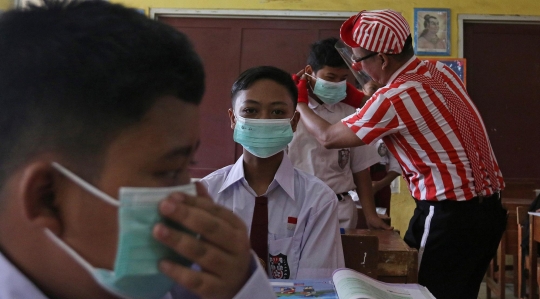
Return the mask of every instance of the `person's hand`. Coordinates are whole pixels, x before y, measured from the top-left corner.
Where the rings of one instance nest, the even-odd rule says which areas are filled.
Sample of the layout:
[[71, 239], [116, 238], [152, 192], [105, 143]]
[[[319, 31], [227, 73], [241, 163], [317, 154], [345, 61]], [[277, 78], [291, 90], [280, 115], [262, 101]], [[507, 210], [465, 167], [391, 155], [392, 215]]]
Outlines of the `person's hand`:
[[160, 270], [186, 289], [203, 298], [229, 299], [239, 292], [250, 276], [249, 267], [252, 258], [250, 248], [250, 244], [245, 223], [229, 210], [214, 203], [203, 186], [197, 182], [197, 196], [191, 196], [181, 193], [171, 194], [167, 199], [160, 203], [159, 209], [161, 214], [170, 220], [182, 225], [200, 236], [198, 238], [187, 233], [173, 229], [163, 224], [157, 224], [154, 228], [153, 234], [156, 239], [201, 267], [201, 271], [196, 271], [181, 265], [165, 260], [160, 263]]
[[297, 102], [299, 103], [303, 103], [307, 104], [309, 103], [307, 85], [307, 80], [304, 68], [297, 73], [298, 74], [293, 74], [292, 77], [297, 87], [298, 91], [298, 98]]
[[387, 224], [377, 215], [373, 216], [366, 216], [366, 223], [369, 229], [384, 230], [393, 230], [393, 227], [392, 227]]
[[369, 97], [370, 97], [382, 86], [376, 82], [372, 80], [364, 84], [364, 85], [362, 90], [365, 95]]

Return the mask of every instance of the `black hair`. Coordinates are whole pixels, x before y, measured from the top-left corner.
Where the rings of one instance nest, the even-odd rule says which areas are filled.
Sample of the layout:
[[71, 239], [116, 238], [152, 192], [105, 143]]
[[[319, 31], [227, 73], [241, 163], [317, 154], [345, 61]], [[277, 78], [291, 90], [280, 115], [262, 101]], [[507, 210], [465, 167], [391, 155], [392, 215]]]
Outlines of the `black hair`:
[[293, 102], [295, 108], [297, 104], [298, 92], [297, 88], [290, 74], [276, 67], [270, 66], [257, 66], [249, 69], [240, 74], [240, 75], [234, 83], [231, 89], [232, 107], [235, 107], [236, 96], [239, 91], [246, 90], [257, 81], [265, 79], [271, 80], [285, 87], [289, 93]]
[[94, 168], [90, 174], [101, 169], [105, 151], [115, 137], [128, 127], [137, 124], [154, 104], [157, 98], [163, 96], [174, 96], [185, 102], [199, 104], [204, 91], [204, 73], [201, 61], [185, 35], [162, 23], [151, 20], [133, 9], [103, 1], [54, 1], [44, 0], [43, 5], [5, 12], [0, 18], [0, 184], [2, 186], [8, 174], [40, 153], [57, 153], [71, 163], [83, 169]]
[[430, 21], [430, 19], [434, 19], [436, 20], [438, 19], [434, 16], [427, 14], [424, 17], [424, 28], [428, 28]]
[[339, 39], [332, 37], [330, 38], [324, 39], [316, 42], [312, 44], [310, 48], [310, 52], [308, 57], [307, 64], [311, 66], [314, 72], [316, 72], [326, 66], [338, 68], [347, 68], [346, 64], [335, 47], [335, 45]]

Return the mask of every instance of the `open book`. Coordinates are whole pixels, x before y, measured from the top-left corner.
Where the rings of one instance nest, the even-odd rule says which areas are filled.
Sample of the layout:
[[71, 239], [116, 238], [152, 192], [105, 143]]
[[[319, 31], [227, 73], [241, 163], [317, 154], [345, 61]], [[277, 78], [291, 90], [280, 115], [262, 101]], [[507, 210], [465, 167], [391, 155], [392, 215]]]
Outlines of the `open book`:
[[334, 271], [332, 279], [339, 299], [435, 299], [435, 297], [423, 286], [416, 284], [400, 284], [386, 283], [375, 280], [363, 274], [353, 270], [343, 268]]
[[331, 279], [307, 280], [270, 280], [278, 298], [301, 298], [310, 297], [330, 299], [436, 299], [424, 286], [416, 284], [404, 284], [386, 283], [375, 280], [363, 274], [351, 269], [342, 268], [335, 270]]

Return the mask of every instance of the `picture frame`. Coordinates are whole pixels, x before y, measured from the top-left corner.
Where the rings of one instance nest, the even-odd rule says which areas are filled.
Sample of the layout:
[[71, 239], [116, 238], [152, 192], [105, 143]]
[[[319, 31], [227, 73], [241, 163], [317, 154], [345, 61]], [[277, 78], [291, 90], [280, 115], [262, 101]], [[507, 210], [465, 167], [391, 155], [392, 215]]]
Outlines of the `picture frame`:
[[451, 35], [450, 16], [451, 14], [450, 9], [440, 8], [414, 8], [414, 49], [417, 56], [450, 56], [450, 39]]
[[438, 62], [438, 61], [443, 63], [452, 69], [461, 80], [464, 84], [466, 88], [466, 59], [464, 58], [426, 58], [428, 59], [423, 59], [421, 60], [426, 60], [431, 62], [434, 63]]

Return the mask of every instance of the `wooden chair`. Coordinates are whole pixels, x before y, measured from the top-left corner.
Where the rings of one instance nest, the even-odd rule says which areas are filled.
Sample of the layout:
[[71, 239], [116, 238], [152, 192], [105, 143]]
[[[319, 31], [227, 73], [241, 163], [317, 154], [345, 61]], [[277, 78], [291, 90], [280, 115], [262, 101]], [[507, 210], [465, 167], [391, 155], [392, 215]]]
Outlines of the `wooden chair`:
[[[502, 199], [503, 206], [508, 212], [508, 217], [507, 226], [503, 235], [496, 255], [490, 264], [486, 276], [486, 280], [487, 299], [491, 298], [491, 292], [497, 294], [498, 298], [505, 299], [505, 283], [513, 283], [514, 289], [514, 296], [518, 297], [519, 291], [519, 283], [518, 270], [519, 266], [518, 257], [521, 251], [520, 243], [518, 241], [519, 222], [517, 214], [517, 207], [528, 209], [532, 201], [530, 198], [512, 198], [505, 196]], [[506, 260], [506, 255], [512, 255], [513, 259], [513, 264], [507, 266], [505, 262]], [[509, 267], [513, 270], [514, 276], [507, 276]]]
[[[517, 298], [525, 298], [526, 292], [526, 288], [525, 281], [529, 275], [528, 273], [530, 266], [526, 261], [526, 256], [523, 256], [522, 250], [518, 250], [517, 270], [516, 274], [518, 279], [518, 291]], [[518, 245], [522, 245], [524, 229], [527, 223], [528, 215], [528, 209], [525, 207], [516, 207], [517, 214], [518, 234]]]
[[[486, 298], [491, 299], [492, 292], [496, 295], [498, 299], [505, 299], [506, 270], [505, 264], [505, 260], [507, 252], [506, 247], [506, 229], [501, 239], [496, 255], [491, 262], [486, 273], [485, 281], [486, 283]], [[507, 223], [507, 230], [508, 228], [508, 221]]]
[[377, 236], [366, 236], [342, 234], [341, 237], [343, 248], [345, 264], [345, 267], [355, 270], [371, 277], [372, 278], [377, 279], [378, 270], [377, 272], [379, 255], [379, 240]]
[[537, 268], [538, 264], [537, 260], [538, 256], [537, 247], [538, 249], [538, 242], [540, 242], [540, 216], [529, 215], [529, 255], [527, 259], [528, 264], [530, 265], [529, 278], [527, 281], [528, 291], [528, 299], [538, 298], [538, 272]]

